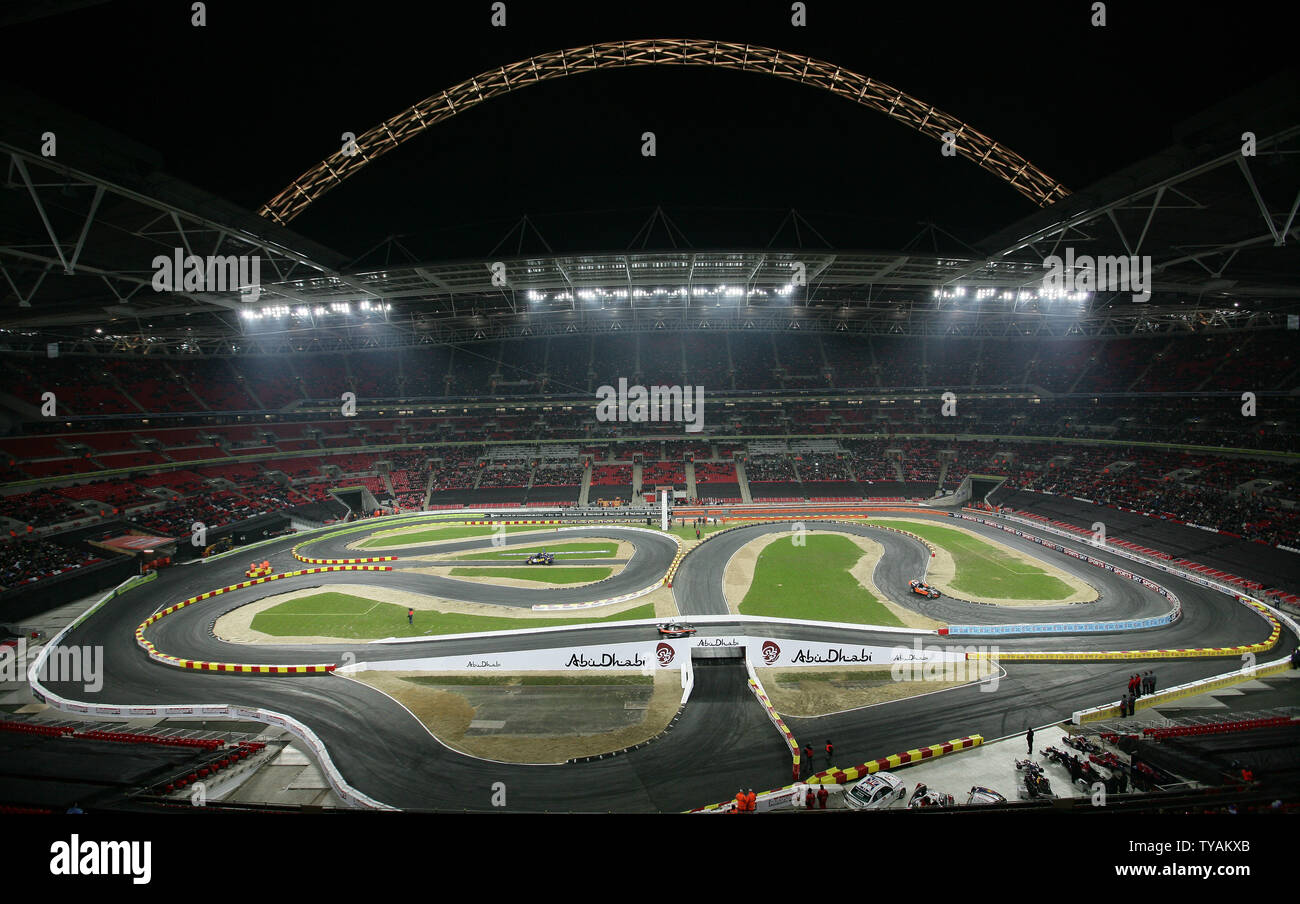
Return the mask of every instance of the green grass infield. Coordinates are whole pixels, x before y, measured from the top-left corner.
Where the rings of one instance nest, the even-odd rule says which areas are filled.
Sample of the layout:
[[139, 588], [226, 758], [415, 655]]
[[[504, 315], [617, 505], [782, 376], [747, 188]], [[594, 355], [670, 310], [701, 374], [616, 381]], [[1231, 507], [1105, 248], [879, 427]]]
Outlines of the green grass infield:
[[789, 539], [783, 538], [766, 546], [758, 557], [752, 584], [739, 608], [741, 614], [903, 627], [902, 622], [852, 576], [850, 570], [864, 554], [862, 548], [846, 537], [831, 535], [811, 535], [803, 538], [806, 544], [798, 547]]
[[[519, 618], [473, 615], [425, 610], [416, 610], [413, 625], [407, 623], [407, 607], [336, 592], [326, 592], [285, 601], [254, 616], [251, 627], [255, 630], [278, 637], [304, 637], [315, 636], [354, 639], [371, 639], [485, 632], [654, 618], [653, 604], [647, 604], [610, 616], [589, 615], [565, 618]], [[651, 625], [647, 630], [647, 639], [652, 638], [654, 629]]]

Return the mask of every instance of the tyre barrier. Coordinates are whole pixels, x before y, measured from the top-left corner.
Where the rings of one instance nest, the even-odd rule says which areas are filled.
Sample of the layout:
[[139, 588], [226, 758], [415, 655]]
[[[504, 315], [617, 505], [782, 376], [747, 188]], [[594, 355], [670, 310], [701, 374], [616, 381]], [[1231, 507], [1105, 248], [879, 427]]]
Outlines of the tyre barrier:
[[835, 784], [842, 785], [868, 775], [881, 771], [898, 768], [978, 746], [983, 743], [983, 736], [976, 734], [936, 745], [911, 750], [844, 769], [830, 769], [817, 773], [805, 780], [809, 784]]
[[[769, 804], [762, 809], [774, 809], [791, 799], [799, 785], [842, 785], [865, 775], [891, 768], [897, 768], [977, 746], [984, 741], [981, 735], [973, 735], [941, 744], [909, 751], [842, 770], [826, 770], [798, 783], [763, 792], [757, 796], [760, 803], [765, 801]], [[692, 809], [684, 812], [695, 814], [731, 813], [734, 809], [734, 801], [729, 800]]]
[[751, 677], [748, 682], [749, 687], [765, 710], [769, 718], [784, 738], [791, 751], [792, 759], [792, 769], [794, 777], [797, 781], [799, 773], [801, 758], [799, 745], [792, 733], [781, 718], [768, 698], [762, 685], [753, 674], [751, 666]]
[[158, 652], [153, 643], [145, 637], [145, 630], [160, 619], [198, 602], [232, 591], [271, 581], [303, 575], [334, 571], [392, 571], [391, 566], [368, 565], [339, 565], [312, 568], [262, 577], [210, 591], [188, 599], [153, 614], [135, 629], [136, 642], [153, 660], [169, 666], [191, 670], [228, 673], [289, 675], [329, 673], [335, 670], [335, 664], [280, 665], [225, 663], [185, 659]]
[[515, 521], [491, 520], [489, 521], [466, 521], [462, 523], [465, 525], [474, 525], [478, 526], [503, 524], [501, 525], [522, 525], [545, 524], [564, 524], [572, 522], [562, 520], [533, 520]]
[[385, 556], [358, 558], [326, 559], [307, 557], [300, 554], [299, 549], [309, 544], [303, 544], [295, 547], [291, 550], [292, 557], [303, 563], [315, 565], [340, 565], [363, 564], [394, 561], [398, 560], [398, 556]]
[[686, 553], [683, 549], [683, 540], [675, 534], [671, 536], [676, 540], [677, 546], [677, 551], [662, 581], [662, 585], [671, 588], [673, 584], [674, 577]]

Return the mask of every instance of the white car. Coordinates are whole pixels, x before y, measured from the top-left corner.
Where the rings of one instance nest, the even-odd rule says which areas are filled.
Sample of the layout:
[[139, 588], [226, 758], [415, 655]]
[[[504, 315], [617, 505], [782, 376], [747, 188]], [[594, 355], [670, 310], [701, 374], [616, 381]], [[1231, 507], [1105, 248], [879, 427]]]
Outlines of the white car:
[[845, 805], [851, 809], [885, 809], [904, 803], [907, 792], [905, 784], [890, 772], [879, 772], [863, 778], [853, 785], [844, 796]]

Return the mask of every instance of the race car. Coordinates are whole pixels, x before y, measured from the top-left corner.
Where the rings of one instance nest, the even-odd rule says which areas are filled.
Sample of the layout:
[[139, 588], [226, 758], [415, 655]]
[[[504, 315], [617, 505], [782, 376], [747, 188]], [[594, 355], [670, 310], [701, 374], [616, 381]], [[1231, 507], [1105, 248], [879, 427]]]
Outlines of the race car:
[[844, 802], [849, 809], [884, 809], [900, 805], [907, 793], [906, 785], [890, 772], [878, 772], [865, 777], [852, 786], [844, 796]]
[[[950, 808], [956, 806], [956, 800], [953, 795], [929, 789], [924, 783], [918, 784], [908, 803], [908, 808]], [[966, 806], [987, 805], [1007, 802], [1006, 798], [998, 792], [982, 786], [972, 786], [965, 803]]]
[[1007, 799], [998, 792], [988, 788], [980, 786], [971, 786], [966, 804], [967, 806], [976, 805], [985, 805], [1001, 803], [1005, 803]]
[[658, 625], [658, 631], [661, 637], [677, 638], [684, 637], [688, 637], [696, 633], [697, 629], [686, 624], [680, 623], [667, 623]]
[[543, 550], [528, 557], [526, 561], [526, 565], [553, 565], [555, 560], [554, 554], [547, 552]]
[[955, 801], [952, 795], [941, 792], [929, 790], [925, 783], [919, 783], [908, 802], [908, 808], [949, 808], [955, 806]]
[[926, 583], [924, 580], [916, 579], [909, 582], [910, 592], [932, 599], [940, 597], [940, 592]]

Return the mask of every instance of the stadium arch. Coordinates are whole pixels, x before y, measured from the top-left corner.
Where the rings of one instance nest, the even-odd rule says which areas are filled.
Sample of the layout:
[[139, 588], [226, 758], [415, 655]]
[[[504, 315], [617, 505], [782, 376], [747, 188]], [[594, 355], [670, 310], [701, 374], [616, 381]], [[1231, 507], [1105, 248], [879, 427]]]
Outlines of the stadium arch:
[[282, 226], [299, 216], [309, 205], [370, 162], [435, 125], [492, 98], [529, 85], [590, 71], [657, 65], [709, 66], [764, 74], [817, 87], [877, 111], [940, 142], [946, 132], [956, 135], [955, 151], [995, 175], [1037, 205], [1044, 208], [1071, 194], [1068, 189], [1023, 157], [947, 113], [886, 84], [837, 65], [811, 57], [764, 46], [694, 39], [648, 39], [602, 43], [549, 52], [487, 71], [424, 99], [356, 137], [355, 153], [345, 154], [343, 148], [303, 173], [258, 210], [258, 214]]

